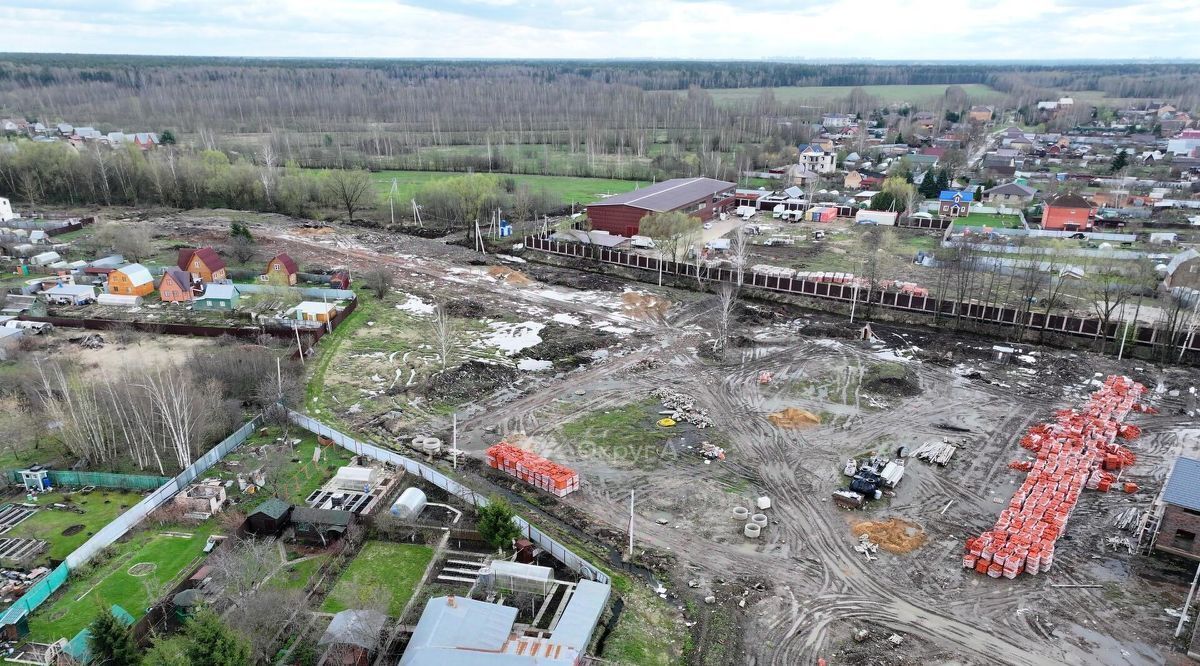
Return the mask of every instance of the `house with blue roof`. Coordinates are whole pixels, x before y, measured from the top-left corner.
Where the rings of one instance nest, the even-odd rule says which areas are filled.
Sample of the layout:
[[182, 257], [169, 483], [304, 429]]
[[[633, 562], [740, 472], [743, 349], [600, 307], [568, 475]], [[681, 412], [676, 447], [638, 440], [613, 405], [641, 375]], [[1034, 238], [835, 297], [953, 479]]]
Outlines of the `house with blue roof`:
[[836, 152], [827, 151], [815, 144], [802, 144], [798, 146], [799, 155], [798, 164], [806, 169], [817, 174], [827, 174], [836, 171]]
[[1176, 460], [1160, 497], [1161, 507], [1161, 516], [1154, 544], [1154, 549], [1200, 562], [1200, 476], [1200, 459], [1181, 457]]
[[971, 204], [974, 199], [974, 193], [970, 191], [943, 190], [939, 196], [939, 212], [942, 217], [948, 217], [952, 218], [961, 217], [965, 217], [969, 214]]

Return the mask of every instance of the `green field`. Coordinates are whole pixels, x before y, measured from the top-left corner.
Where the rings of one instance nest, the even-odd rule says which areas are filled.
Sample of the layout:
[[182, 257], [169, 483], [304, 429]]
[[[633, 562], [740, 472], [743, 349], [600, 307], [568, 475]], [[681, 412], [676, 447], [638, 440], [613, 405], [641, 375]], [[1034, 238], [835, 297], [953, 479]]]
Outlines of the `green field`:
[[1019, 216], [1015, 215], [991, 214], [987, 213], [975, 213], [973, 212], [963, 218], [958, 218], [954, 223], [955, 228], [970, 227], [979, 227], [1020, 228], [1021, 224]]
[[[321, 462], [314, 465], [312, 458], [313, 449], [317, 446], [315, 435], [293, 428], [289, 433], [289, 438], [301, 440], [287, 456], [285, 461], [273, 474], [268, 474], [265, 488], [252, 495], [243, 495], [235, 485], [226, 490], [230, 498], [236, 500], [243, 511], [249, 512], [268, 499], [276, 496], [289, 503], [303, 505], [308, 496], [333, 476], [338, 468], [349, 464], [354, 453], [337, 446], [323, 447]], [[273, 444], [280, 433], [277, 428], [270, 428], [265, 435], [257, 433], [246, 440], [244, 444], [229, 454], [205, 475], [206, 479], [216, 478], [224, 480], [236, 479], [237, 474], [234, 469], [248, 472], [264, 465], [264, 460], [251, 454], [251, 450], [264, 445]], [[237, 463], [237, 467], [231, 467], [228, 463]]]
[[[187, 538], [167, 534], [159, 531], [138, 533], [129, 541], [115, 545], [116, 556], [80, 578], [72, 577], [53, 599], [42, 606], [30, 617], [30, 639], [50, 643], [61, 637], [70, 638], [90, 624], [99, 608], [117, 604], [139, 619], [144, 614], [148, 606], [168, 590], [171, 584], [187, 573], [191, 564], [202, 556], [207, 539], [216, 529], [216, 522], [211, 520], [197, 527], [182, 527], [174, 534], [190, 534]], [[152, 569], [140, 576], [130, 575], [129, 569], [139, 563], [153, 564]]]
[[389, 616], [398, 617], [413, 594], [433, 556], [433, 549], [427, 546], [373, 541], [367, 543], [343, 572], [322, 606], [323, 612], [336, 613], [356, 606], [355, 594], [375, 590], [390, 594]]
[[563, 439], [572, 443], [582, 452], [613, 457], [644, 465], [654, 465], [664, 444], [671, 437], [671, 430], [656, 425], [658, 405], [654, 400], [645, 400], [612, 409], [588, 413], [562, 426]]
[[[603, 195], [621, 193], [649, 184], [626, 180], [561, 176], [550, 176], [496, 173], [497, 177], [511, 177], [519, 184], [526, 183], [535, 191], [544, 189], [556, 195], [566, 204], [574, 203], [585, 204], [600, 199]], [[391, 190], [393, 178], [397, 183], [396, 206], [407, 217], [410, 212], [410, 201], [422, 186], [432, 181], [462, 175], [462, 173], [435, 171], [380, 171], [372, 174], [385, 201]]]
[[[930, 84], [926, 85], [877, 85], [857, 86], [865, 92], [885, 104], [906, 102], [918, 106], [935, 101], [944, 95], [949, 84]], [[801, 87], [790, 86], [770, 88], [779, 102], [806, 102], [821, 104], [845, 99], [856, 86], [817, 86]], [[754, 101], [765, 88], [732, 88], [728, 89], [712, 89], [706, 90], [716, 103], [731, 104]], [[1006, 95], [983, 84], [961, 84], [962, 88], [971, 101], [979, 103], [1000, 103]], [[686, 94], [686, 90], [679, 93]]]
[[[8, 538], [38, 538], [50, 541], [50, 548], [40, 559], [62, 560], [99, 530], [128, 508], [141, 501], [143, 495], [133, 492], [105, 489], [97, 489], [89, 494], [57, 492], [37, 497], [37, 504], [46, 507], [55, 503], [71, 503], [85, 510], [83, 514], [65, 510], [43, 508], [5, 534]], [[75, 525], [84, 525], [83, 529], [69, 536], [64, 536], [61, 532]]]

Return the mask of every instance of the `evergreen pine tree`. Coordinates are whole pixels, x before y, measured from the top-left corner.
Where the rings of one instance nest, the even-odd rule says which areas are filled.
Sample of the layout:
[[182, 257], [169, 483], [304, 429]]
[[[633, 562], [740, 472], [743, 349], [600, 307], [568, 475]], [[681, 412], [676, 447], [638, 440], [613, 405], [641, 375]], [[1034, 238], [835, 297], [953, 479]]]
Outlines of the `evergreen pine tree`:
[[251, 666], [250, 648], [246, 641], [228, 628], [212, 609], [203, 608], [189, 621], [185, 632], [188, 639], [186, 654], [192, 666]]
[[90, 625], [89, 647], [92, 655], [92, 663], [101, 666], [137, 666], [140, 662], [137, 648], [129, 630], [114, 614], [110, 608], [104, 608]]

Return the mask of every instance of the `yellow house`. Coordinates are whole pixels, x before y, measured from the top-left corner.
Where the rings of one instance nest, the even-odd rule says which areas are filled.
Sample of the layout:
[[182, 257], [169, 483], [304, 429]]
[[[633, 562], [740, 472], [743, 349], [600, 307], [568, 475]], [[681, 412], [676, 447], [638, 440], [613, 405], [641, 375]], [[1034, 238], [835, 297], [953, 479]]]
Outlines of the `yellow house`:
[[154, 282], [150, 271], [144, 266], [140, 264], [131, 264], [112, 271], [108, 276], [107, 292], [111, 294], [135, 296], [145, 296], [154, 292]]

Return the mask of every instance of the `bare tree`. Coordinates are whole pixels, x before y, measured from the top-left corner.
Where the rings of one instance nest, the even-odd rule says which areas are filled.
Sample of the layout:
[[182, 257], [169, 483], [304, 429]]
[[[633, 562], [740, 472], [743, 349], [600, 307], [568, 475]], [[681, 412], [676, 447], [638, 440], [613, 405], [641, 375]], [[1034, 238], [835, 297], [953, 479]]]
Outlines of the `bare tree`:
[[270, 538], [248, 538], [235, 540], [232, 544], [224, 546], [211, 555], [207, 560], [216, 589], [221, 590], [223, 597], [229, 601], [231, 607], [235, 607], [250, 596], [272, 572], [279, 568], [282, 562], [279, 549], [275, 540]]
[[719, 359], [723, 359], [727, 347], [732, 316], [737, 306], [738, 290], [736, 286], [726, 282], [722, 282], [717, 290], [718, 303], [716, 315], [717, 319], [717, 336], [714, 342], [714, 354]]
[[388, 269], [382, 266], [378, 266], [367, 271], [363, 276], [364, 282], [377, 298], [382, 299], [390, 292], [394, 283], [394, 274]]
[[446, 369], [454, 348], [454, 332], [452, 320], [443, 302], [439, 302], [435, 305], [431, 321], [431, 336], [439, 356], [440, 365], [442, 370]]
[[731, 240], [729, 252], [730, 260], [736, 272], [736, 283], [739, 288], [743, 285], [743, 276], [750, 246], [748, 236], [745, 234], [743, 226], [739, 226], [736, 230]]
[[325, 177], [324, 189], [330, 204], [338, 206], [347, 212], [348, 221], [353, 221], [355, 212], [365, 207], [371, 200], [371, 195], [375, 187], [374, 183], [368, 172], [359, 170], [339, 169], [333, 169]]
[[297, 617], [308, 610], [304, 593], [301, 589], [287, 589], [264, 584], [244, 598], [240, 604], [230, 609], [223, 618], [228, 625], [237, 629], [250, 643], [254, 663], [262, 664], [271, 663], [280, 642]]

